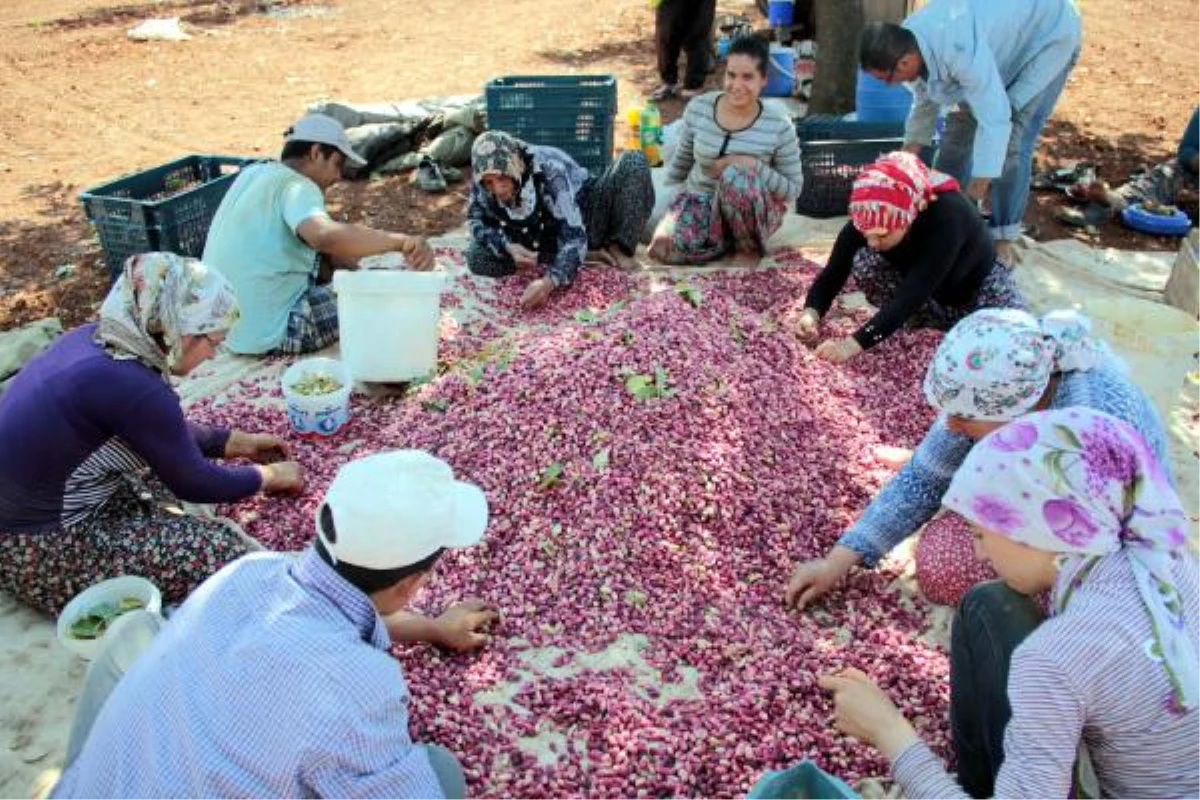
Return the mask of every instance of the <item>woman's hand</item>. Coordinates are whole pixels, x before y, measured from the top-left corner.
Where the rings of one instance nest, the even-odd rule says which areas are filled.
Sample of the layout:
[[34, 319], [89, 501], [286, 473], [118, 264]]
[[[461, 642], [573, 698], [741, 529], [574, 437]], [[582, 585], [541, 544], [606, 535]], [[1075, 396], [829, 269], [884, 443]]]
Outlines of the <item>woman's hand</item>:
[[795, 334], [800, 338], [806, 340], [810, 340], [816, 337], [820, 320], [819, 314], [813, 308], [806, 308], [792, 321], [790, 321]]
[[538, 309], [547, 302], [556, 285], [550, 277], [544, 277], [533, 281], [529, 284], [522, 296], [520, 303], [523, 310], [528, 311]]
[[833, 363], [843, 363], [862, 352], [862, 348], [856, 340], [850, 337], [827, 340], [816, 348], [815, 353], [818, 358]]
[[509, 244], [507, 248], [510, 255], [514, 260], [518, 269], [533, 268], [537, 263], [537, 253], [517, 244]]
[[426, 271], [432, 269], [436, 263], [433, 253], [424, 237], [411, 235], [405, 235], [402, 240], [400, 250], [410, 268], [416, 271]]
[[288, 452], [287, 444], [277, 436], [266, 434], [249, 433], [234, 429], [231, 433], [227, 441], [224, 452], [224, 457], [229, 459], [238, 458], [245, 458], [261, 464], [266, 464], [286, 459]]
[[262, 477], [262, 484], [261, 488], [264, 493], [299, 493], [303, 491], [305, 486], [304, 468], [297, 462], [289, 461], [260, 465], [258, 468]]
[[888, 697], [866, 674], [853, 667], [838, 672], [821, 676], [818, 681], [821, 688], [833, 693], [835, 709], [835, 725], [842, 732], [871, 744], [893, 761], [908, 747], [919, 739], [914, 729]]

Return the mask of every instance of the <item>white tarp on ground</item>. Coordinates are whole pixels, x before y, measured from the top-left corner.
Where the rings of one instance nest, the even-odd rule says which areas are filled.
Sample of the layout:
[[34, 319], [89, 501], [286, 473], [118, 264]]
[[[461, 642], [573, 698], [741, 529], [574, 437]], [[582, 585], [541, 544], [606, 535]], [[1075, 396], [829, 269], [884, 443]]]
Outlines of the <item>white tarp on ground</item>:
[[[1097, 332], [1105, 335], [1129, 363], [1133, 375], [1154, 399], [1171, 432], [1172, 460], [1185, 502], [1195, 519], [1197, 503], [1197, 322], [1183, 313], [1158, 303], [1173, 257], [1169, 255], [1096, 251], [1074, 241], [1025, 244], [1017, 276], [1038, 312], [1065, 305], [1079, 307], [1094, 317]], [[82, 682], [83, 665], [56, 642], [53, 624], [0, 594], [0, 723], [9, 734], [8, 748], [0, 748], [0, 796], [25, 796], [41, 771], [61, 764], [75, 700]], [[240, 380], [277, 378], [285, 365], [225, 355], [179, 387], [185, 402], [219, 394]], [[823, 261], [845, 219], [817, 220], [789, 215], [771, 245], [798, 247], [808, 256]], [[932, 637], [944, 641], [949, 614], [943, 608], [931, 614]], [[486, 313], [486, 300], [466, 313]], [[461, 244], [461, 233], [448, 237]]]

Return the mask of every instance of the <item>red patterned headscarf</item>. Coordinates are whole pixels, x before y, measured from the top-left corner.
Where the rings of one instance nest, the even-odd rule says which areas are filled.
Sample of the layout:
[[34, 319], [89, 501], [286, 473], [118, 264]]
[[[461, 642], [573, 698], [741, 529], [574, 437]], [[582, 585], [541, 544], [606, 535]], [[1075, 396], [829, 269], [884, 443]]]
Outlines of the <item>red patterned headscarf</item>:
[[860, 233], [881, 228], [890, 231], [906, 228], [937, 194], [960, 189], [959, 184], [954, 178], [939, 172], [929, 170], [917, 156], [903, 151], [896, 151], [884, 155], [861, 170], [854, 183], [850, 199], [849, 216]]

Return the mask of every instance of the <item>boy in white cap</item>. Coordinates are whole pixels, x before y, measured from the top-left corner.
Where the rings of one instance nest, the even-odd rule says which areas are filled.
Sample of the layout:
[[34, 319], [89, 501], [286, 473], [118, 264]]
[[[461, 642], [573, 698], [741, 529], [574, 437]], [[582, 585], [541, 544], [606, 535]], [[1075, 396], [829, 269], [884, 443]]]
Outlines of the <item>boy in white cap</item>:
[[[449, 466], [425, 452], [409, 450], [379, 453], [348, 463], [339, 471], [316, 515], [317, 541], [301, 555], [256, 553], [237, 560], [200, 586], [162, 628], [108, 696], [92, 724], [76, 722], [65, 771], [53, 794], [59, 797], [463, 797], [466, 785], [457, 759], [442, 747], [412, 743], [408, 729], [409, 694], [400, 665], [389, 654], [395, 620], [420, 588], [444, 549], [467, 547], [480, 541], [488, 521], [487, 501], [479, 487], [455, 479]], [[461, 625], [473, 634], [496, 615], [481, 609]]]
[[280, 161], [252, 165], [239, 173], [215, 214], [206, 241], [203, 260], [221, 271], [234, 287], [243, 313], [225, 341], [229, 349], [241, 354], [261, 354], [274, 351], [295, 354], [319, 350], [338, 339], [336, 300], [330, 287], [320, 282], [320, 253], [337, 265], [355, 265], [361, 257], [395, 251], [403, 254], [411, 268], [425, 271], [434, 265], [433, 255], [422, 237], [383, 231], [360, 225], [334, 222], [325, 208], [325, 192], [340, 179], [345, 161], [361, 166], [367, 162], [354, 151], [341, 124], [330, 116], [312, 113], [301, 118], [288, 130]]

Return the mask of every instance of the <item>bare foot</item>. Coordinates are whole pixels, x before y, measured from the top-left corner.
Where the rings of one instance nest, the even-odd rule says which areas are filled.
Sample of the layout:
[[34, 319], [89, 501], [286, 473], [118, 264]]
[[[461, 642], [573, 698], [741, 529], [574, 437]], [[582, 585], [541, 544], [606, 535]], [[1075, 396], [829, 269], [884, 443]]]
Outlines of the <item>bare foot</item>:
[[660, 263], [664, 264], [668, 263], [671, 247], [669, 237], [655, 237], [649, 246], [647, 250], [648, 255], [654, 260]]
[[605, 249], [614, 266], [625, 271], [634, 271], [642, 269], [642, 264], [633, 256], [628, 256], [624, 254], [618, 246], [614, 244], [610, 244]]
[[995, 245], [996, 259], [1005, 266], [1011, 269], [1015, 267], [1019, 260], [1011, 241], [1005, 240], [996, 240]]
[[875, 448], [874, 454], [878, 461], [886, 467], [894, 470], [898, 470], [906, 464], [912, 457], [913, 453], [910, 449], [882, 445]]
[[757, 266], [762, 259], [762, 255], [757, 252], [739, 251], [735, 251], [730, 258], [730, 262], [734, 265], [744, 267], [748, 267]]

